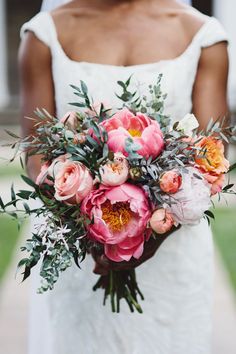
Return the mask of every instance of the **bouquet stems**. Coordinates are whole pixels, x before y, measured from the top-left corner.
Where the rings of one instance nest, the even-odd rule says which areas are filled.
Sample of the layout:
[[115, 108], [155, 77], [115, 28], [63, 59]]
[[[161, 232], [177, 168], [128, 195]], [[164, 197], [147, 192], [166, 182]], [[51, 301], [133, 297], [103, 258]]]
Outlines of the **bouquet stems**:
[[136, 312], [143, 313], [142, 309], [138, 301], [138, 295], [144, 301], [144, 297], [139, 288], [136, 280], [136, 276], [135, 269], [131, 269], [129, 270], [123, 270], [118, 271], [110, 270], [108, 275], [102, 275], [92, 289], [95, 291], [100, 288], [104, 290], [104, 298], [103, 305], [105, 305], [108, 298], [110, 296], [111, 309], [113, 313], [120, 313], [120, 301], [122, 298], [126, 300], [131, 312], [138, 311]]

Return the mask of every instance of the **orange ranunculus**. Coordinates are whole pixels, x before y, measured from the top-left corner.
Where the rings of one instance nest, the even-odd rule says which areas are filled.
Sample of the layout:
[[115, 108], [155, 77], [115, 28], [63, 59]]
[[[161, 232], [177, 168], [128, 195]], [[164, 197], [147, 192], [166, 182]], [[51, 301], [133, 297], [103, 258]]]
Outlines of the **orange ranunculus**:
[[229, 161], [225, 158], [224, 153], [224, 146], [221, 140], [219, 140], [214, 137], [203, 137], [195, 146], [200, 149], [195, 157], [196, 166], [204, 172], [208, 173], [212, 173], [215, 175], [219, 175], [228, 171], [229, 167]]

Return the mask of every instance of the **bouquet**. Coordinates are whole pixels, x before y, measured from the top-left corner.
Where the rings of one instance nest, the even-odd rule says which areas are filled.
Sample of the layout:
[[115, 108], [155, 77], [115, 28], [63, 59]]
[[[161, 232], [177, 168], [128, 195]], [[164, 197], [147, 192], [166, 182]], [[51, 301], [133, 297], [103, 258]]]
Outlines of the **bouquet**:
[[[206, 130], [198, 132], [198, 123], [193, 114], [188, 114], [175, 124], [171, 124], [171, 119], [163, 114], [166, 95], [161, 92], [161, 74], [154, 84], [150, 86], [146, 96], [130, 89], [131, 76], [126, 82], [118, 81], [121, 91], [117, 96], [122, 104], [119, 108], [114, 108], [103, 102], [94, 102], [85, 83], [81, 81], [79, 87], [71, 86], [78, 100], [72, 104], [77, 110], [68, 113], [60, 119], [51, 115], [45, 110], [36, 109], [35, 131], [33, 135], [18, 139], [12, 146], [16, 151], [14, 158], [20, 153], [26, 153], [26, 165], [28, 158], [37, 155], [42, 155], [42, 168], [35, 182], [23, 174], [22, 179], [32, 188], [15, 192], [13, 186], [11, 192], [11, 200], [6, 204], [0, 199], [1, 212], [9, 214], [21, 222], [22, 218], [31, 215], [43, 217], [43, 222], [37, 226], [31, 237], [22, 249], [30, 254], [19, 262], [19, 268], [23, 268], [23, 280], [30, 276], [31, 270], [40, 260], [40, 274], [42, 282], [39, 292], [52, 290], [61, 273], [74, 263], [80, 268], [82, 261], [88, 256], [93, 256], [96, 261], [102, 256], [110, 266], [107, 274], [100, 276], [93, 290], [101, 288], [104, 292], [104, 304], [110, 296], [112, 312], [120, 312], [120, 299], [125, 299], [131, 311], [143, 312], [138, 300], [144, 298], [139, 288], [135, 273], [135, 267], [145, 261], [145, 250], [154, 254], [166, 237], [175, 237], [175, 230], [186, 225], [196, 225], [204, 216], [208, 221], [215, 216], [209, 209], [212, 205], [212, 195], [233, 192], [233, 185], [228, 183], [224, 187], [225, 177], [236, 165], [230, 166], [224, 155], [224, 144], [234, 137], [236, 129], [219, 122], [210, 121]], [[39, 208], [31, 209], [29, 201], [37, 198], [42, 202]], [[26, 168], [21, 157], [22, 168]]]

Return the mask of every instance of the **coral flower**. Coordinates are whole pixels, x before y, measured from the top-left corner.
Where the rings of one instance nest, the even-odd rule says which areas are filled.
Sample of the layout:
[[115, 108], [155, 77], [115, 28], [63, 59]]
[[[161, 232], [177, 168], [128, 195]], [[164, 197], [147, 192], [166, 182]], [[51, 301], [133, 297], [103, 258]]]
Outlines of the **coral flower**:
[[149, 205], [147, 197], [142, 189], [129, 183], [126, 183], [119, 186], [113, 187], [108, 187], [101, 185], [99, 189], [93, 191], [86, 197], [82, 203], [81, 208], [82, 213], [86, 215], [89, 219], [94, 221], [88, 227], [89, 237], [98, 242], [104, 244], [105, 254], [109, 259], [117, 262], [124, 261], [128, 261], [133, 257], [137, 259], [140, 258], [143, 252], [144, 243], [150, 233], [146, 230], [150, 215]]
[[128, 163], [126, 159], [122, 153], [115, 153], [114, 156], [114, 160], [112, 161], [108, 161], [105, 165], [100, 167], [100, 171], [101, 179], [103, 184], [109, 186], [115, 186], [123, 184], [128, 178], [129, 172]]
[[195, 146], [201, 150], [195, 158], [196, 166], [201, 169], [203, 172], [212, 173], [216, 175], [219, 175], [228, 171], [229, 165], [229, 161], [225, 158], [224, 153], [224, 146], [221, 140], [219, 140], [213, 137], [203, 137]]
[[150, 224], [152, 229], [158, 234], [163, 234], [167, 232], [172, 228], [174, 224], [174, 220], [171, 214], [171, 213], [164, 209], [157, 209], [153, 214], [150, 220]]
[[173, 171], [168, 171], [164, 173], [163, 174], [160, 179], [160, 187], [163, 192], [167, 193], [172, 194], [176, 193], [179, 189], [181, 185], [182, 181], [182, 177], [180, 173], [177, 171], [171, 170]]
[[163, 149], [164, 145], [163, 135], [160, 128], [158, 122], [141, 113], [138, 113], [135, 115], [126, 108], [124, 108], [116, 113], [113, 117], [109, 119], [102, 122], [101, 124], [105, 129], [108, 133], [108, 145], [111, 151], [116, 152], [122, 152], [126, 156], [128, 156], [125, 146], [127, 138], [132, 138], [134, 142], [138, 144], [141, 148], [136, 152], [147, 159], [151, 156], [154, 158], [158, 156]]

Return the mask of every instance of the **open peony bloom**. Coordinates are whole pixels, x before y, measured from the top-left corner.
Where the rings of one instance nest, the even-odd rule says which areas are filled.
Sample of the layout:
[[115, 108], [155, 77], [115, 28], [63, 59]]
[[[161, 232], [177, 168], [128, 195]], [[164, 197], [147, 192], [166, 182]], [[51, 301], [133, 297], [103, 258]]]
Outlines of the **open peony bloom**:
[[122, 153], [115, 153], [114, 156], [114, 160], [112, 161], [108, 161], [104, 166], [100, 167], [100, 172], [102, 183], [107, 186], [115, 186], [123, 184], [128, 178], [129, 172], [128, 163], [125, 157]]
[[187, 167], [188, 173], [182, 173], [182, 182], [181, 189], [171, 197], [170, 196], [171, 206], [168, 208], [172, 215], [174, 219], [177, 223], [182, 224], [194, 225], [199, 223], [201, 218], [204, 216], [204, 212], [209, 209], [211, 205], [210, 193], [210, 186], [208, 183], [196, 168], [191, 167]]
[[126, 183], [119, 186], [113, 187], [108, 187], [101, 185], [99, 189], [93, 191], [86, 197], [82, 203], [81, 208], [82, 213], [86, 215], [89, 219], [94, 221], [88, 227], [89, 236], [96, 241], [104, 244], [105, 254], [109, 259], [117, 262], [124, 261], [128, 261], [133, 257], [137, 259], [142, 256], [145, 241], [149, 234], [146, 229], [150, 216], [149, 203], [144, 191], [140, 188], [131, 184]]
[[67, 160], [63, 162], [58, 161], [58, 163], [54, 164], [54, 168], [53, 172], [55, 180], [54, 184], [55, 190], [55, 199], [66, 202], [68, 204], [79, 204], [91, 191], [93, 187], [93, 179], [89, 171], [86, 166], [79, 162]]
[[160, 179], [160, 187], [162, 191], [169, 194], [173, 194], [177, 192], [178, 191], [180, 187], [182, 182], [182, 178], [181, 174], [177, 171], [176, 170], [172, 170], [164, 173], [162, 175]]
[[158, 234], [164, 234], [169, 231], [173, 227], [174, 223], [174, 220], [171, 214], [166, 210], [162, 208], [163, 209], [159, 209], [154, 212], [150, 220], [150, 225], [153, 231], [154, 231]]
[[122, 152], [126, 157], [128, 154], [125, 149], [126, 138], [132, 138], [134, 142], [138, 144], [141, 148], [136, 152], [147, 159], [151, 156], [154, 158], [158, 156], [164, 148], [164, 144], [163, 135], [161, 131], [160, 127], [157, 121], [151, 119], [147, 116], [141, 113], [138, 113], [135, 115], [126, 108], [124, 108], [113, 115], [113, 117], [109, 119], [102, 122], [101, 124], [105, 129], [108, 133], [108, 145], [111, 151], [116, 152]]

